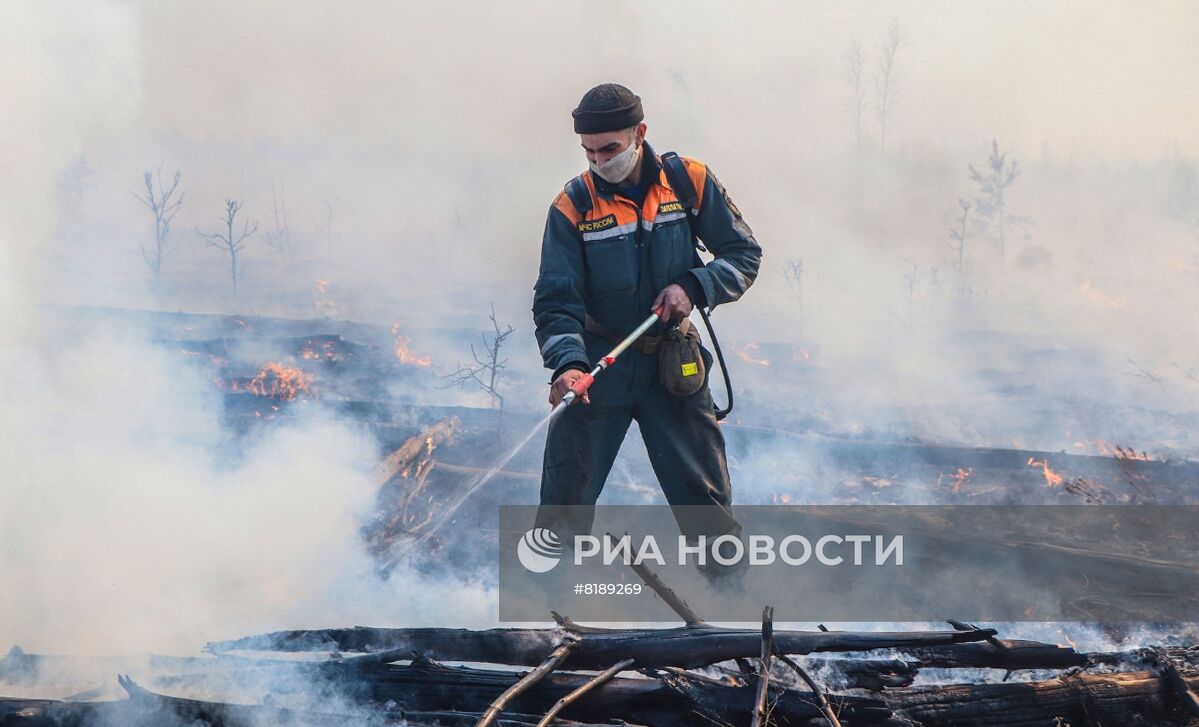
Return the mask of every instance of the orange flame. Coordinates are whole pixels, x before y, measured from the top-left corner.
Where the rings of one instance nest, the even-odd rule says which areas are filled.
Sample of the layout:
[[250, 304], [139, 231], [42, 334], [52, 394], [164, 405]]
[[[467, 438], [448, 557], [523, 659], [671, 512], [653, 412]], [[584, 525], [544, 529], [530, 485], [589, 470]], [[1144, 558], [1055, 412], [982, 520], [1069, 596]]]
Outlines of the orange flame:
[[292, 400], [302, 393], [306, 394], [311, 393], [311, 386], [314, 376], [299, 369], [287, 367], [279, 363], [271, 362], [264, 365], [255, 377], [245, 384], [244, 389], [259, 396], [277, 398], [285, 400]]
[[1118, 459], [1140, 461], [1153, 461], [1152, 457], [1144, 451], [1139, 453], [1132, 449], [1116, 445], [1114, 457]]
[[1085, 439], [1074, 444], [1081, 449], [1091, 449], [1101, 455], [1113, 457], [1119, 459], [1138, 461], [1153, 461], [1152, 457], [1145, 451], [1138, 452], [1133, 448], [1120, 445], [1114, 445], [1100, 439]]
[[318, 345], [315, 341], [309, 340], [305, 342], [305, 346], [300, 352], [300, 357], [306, 360], [320, 360], [339, 361], [345, 357], [338, 351], [334, 340], [327, 340]]
[[1059, 486], [1063, 483], [1064, 479], [1061, 475], [1053, 471], [1049, 466], [1046, 460], [1037, 460], [1033, 457], [1029, 457], [1027, 464], [1033, 467], [1041, 466], [1046, 482], [1046, 487], [1054, 487]]
[[952, 482], [951, 487], [952, 492], [960, 492], [962, 485], [966, 483], [972, 476], [973, 472], [972, 468], [965, 469], [958, 467], [956, 473], [951, 474], [941, 473], [938, 480], [938, 487], [945, 480]]
[[314, 282], [312, 289], [313, 305], [318, 315], [325, 318], [338, 318], [343, 316], [344, 308], [334, 300], [330, 291], [330, 282], [325, 279], [319, 279]]
[[747, 362], [756, 365], [769, 367], [772, 362], [768, 359], [758, 358], [754, 355], [759, 347], [757, 342], [750, 341], [741, 350], [734, 350], [738, 357]]
[[400, 335], [401, 324], [397, 322], [393, 324], [391, 331], [394, 341], [394, 352], [397, 359], [403, 364], [427, 367], [431, 366], [431, 360], [428, 356], [420, 357], [413, 354], [409, 349], [411, 338], [407, 336]]

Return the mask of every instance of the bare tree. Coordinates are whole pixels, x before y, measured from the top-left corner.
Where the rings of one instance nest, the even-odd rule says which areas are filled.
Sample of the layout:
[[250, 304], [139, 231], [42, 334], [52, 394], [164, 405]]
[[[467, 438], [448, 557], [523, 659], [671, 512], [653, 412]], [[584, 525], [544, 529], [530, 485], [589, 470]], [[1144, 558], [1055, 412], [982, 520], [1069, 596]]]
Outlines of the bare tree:
[[887, 35], [879, 46], [874, 78], [875, 102], [875, 111], [879, 126], [880, 140], [880, 153], [885, 154], [888, 125], [893, 121], [892, 117], [897, 103], [897, 75], [896, 68], [899, 51], [905, 44], [904, 33], [898, 20], [893, 19], [888, 28]]
[[860, 42], [855, 39], [847, 50], [843, 57], [843, 65], [844, 75], [849, 91], [849, 95], [846, 101], [846, 115], [854, 130], [856, 144], [860, 148], [864, 142], [863, 129], [863, 119], [866, 109], [866, 91], [864, 87], [865, 71], [865, 61]]
[[235, 219], [242, 206], [242, 202], [226, 198], [225, 203], [225, 215], [221, 222], [225, 225], [225, 231], [214, 233], [204, 233], [197, 230], [198, 234], [205, 239], [208, 245], [223, 251], [229, 256], [230, 264], [230, 278], [233, 292], [236, 296], [238, 290], [238, 280], [242, 273], [238, 266], [238, 257], [247, 244], [247, 239], [257, 231], [257, 222], [245, 221], [240, 233], [234, 233]]
[[1026, 216], [1012, 214], [1008, 209], [1005, 194], [1007, 189], [1021, 175], [1016, 160], [1007, 161], [1007, 153], [999, 153], [997, 140], [992, 141], [992, 150], [985, 173], [980, 172], [972, 165], [968, 165], [970, 179], [979, 185], [979, 193], [974, 204], [976, 225], [984, 233], [992, 233], [998, 245], [1001, 265], [1005, 265], [1008, 234], [1014, 229], [1021, 228], [1027, 230], [1032, 220]]
[[91, 188], [90, 179], [92, 172], [83, 155], [76, 155], [61, 171], [57, 181], [59, 210], [57, 232], [69, 243], [63, 250], [72, 251], [87, 238], [90, 227], [87, 217], [87, 196]]
[[968, 234], [968, 224], [969, 216], [972, 206], [971, 202], [960, 197], [958, 201], [961, 211], [961, 215], [958, 219], [958, 227], [949, 229], [949, 235], [953, 241], [952, 246], [956, 254], [956, 267], [958, 278], [958, 296], [965, 293], [965, 279], [964, 256]]
[[179, 190], [181, 171], [177, 169], [169, 186], [164, 186], [161, 176], [162, 163], [155, 172], [145, 171], [143, 177], [146, 192], [144, 197], [131, 193], [150, 210], [154, 217], [155, 227], [153, 244], [148, 246], [144, 241], [138, 247], [153, 276], [156, 295], [161, 291], [161, 279], [165, 260], [172, 250], [169, 235], [172, 221], [182, 205], [185, 193]]
[[334, 216], [337, 202], [336, 198], [324, 200], [323, 204], [325, 208], [326, 212], [324, 228], [322, 232], [325, 239], [327, 256], [331, 260], [333, 256], [333, 248], [334, 236], [333, 232]]
[[290, 259], [293, 251], [293, 245], [287, 216], [286, 201], [280, 185], [272, 177], [272, 201], [273, 227], [265, 232], [267, 245], [276, 251], [286, 260]]
[[799, 317], [799, 330], [801, 340], [803, 335], [805, 313], [804, 308], [804, 297], [803, 282], [804, 264], [802, 258], [797, 257], [785, 260], [784, 277], [791, 286], [790, 295], [797, 302]]
[[497, 422], [497, 438], [502, 437], [502, 428], [504, 409], [504, 399], [498, 390], [501, 375], [507, 364], [507, 360], [500, 360], [500, 353], [502, 346], [508, 337], [516, 331], [510, 324], [502, 331], [492, 303], [490, 317], [493, 329], [490, 339], [486, 333], [482, 334], [483, 354], [479, 352], [472, 343], [470, 347], [474, 364], [466, 366], [459, 364], [457, 370], [443, 377], [448, 381], [441, 387], [465, 386], [472, 383], [488, 395], [499, 411]]

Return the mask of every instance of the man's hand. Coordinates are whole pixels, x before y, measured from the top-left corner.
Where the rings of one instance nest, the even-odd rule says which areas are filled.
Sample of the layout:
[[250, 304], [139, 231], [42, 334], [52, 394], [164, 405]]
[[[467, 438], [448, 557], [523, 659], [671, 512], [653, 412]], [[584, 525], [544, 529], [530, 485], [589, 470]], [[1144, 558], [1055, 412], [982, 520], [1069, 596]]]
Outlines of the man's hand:
[[650, 310], [658, 310], [659, 317], [663, 322], [670, 323], [677, 322], [690, 315], [693, 307], [692, 302], [684, 288], [677, 284], [671, 284], [662, 290], [655, 299]]
[[[548, 400], [551, 407], [555, 407], [562, 399], [570, 389], [571, 386], [575, 381], [583, 376], [585, 372], [575, 369], [568, 369], [558, 376], [552, 384], [550, 390]], [[580, 398], [583, 404], [590, 404], [588, 392], [584, 392]]]

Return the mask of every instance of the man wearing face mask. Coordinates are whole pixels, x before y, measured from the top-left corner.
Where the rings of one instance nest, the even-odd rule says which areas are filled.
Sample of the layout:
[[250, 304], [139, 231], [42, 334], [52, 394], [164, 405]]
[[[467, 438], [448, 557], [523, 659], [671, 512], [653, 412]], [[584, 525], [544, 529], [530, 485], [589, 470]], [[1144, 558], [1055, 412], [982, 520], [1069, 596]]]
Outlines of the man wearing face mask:
[[[737, 300], [753, 284], [762, 252], [740, 213], [707, 165], [685, 157], [682, 162], [694, 189], [698, 213], [689, 221], [683, 195], [676, 194], [659, 158], [648, 144], [641, 99], [623, 85], [603, 84], [588, 91], [572, 114], [590, 169], [569, 182], [549, 208], [533, 305], [537, 339], [546, 369], [551, 370], [550, 406], [557, 404], [576, 380], [660, 305], [660, 322], [597, 378], [580, 402], [567, 408], [549, 425], [544, 458], [538, 527], [549, 527], [569, 544], [571, 532], [590, 533], [591, 515], [574, 511], [568, 518], [552, 506], [595, 504], [632, 419], [637, 421], [656, 475], [671, 507], [706, 505], [701, 522], [686, 522], [674, 510], [684, 533], [716, 535], [740, 531], [730, 511], [731, 491], [724, 446], [706, 379], [713, 358], [703, 349], [703, 387], [685, 396], [662, 385], [657, 349], [667, 326], [682, 323], [697, 305], [711, 307]], [[695, 254], [692, 229], [715, 258], [704, 265]]]

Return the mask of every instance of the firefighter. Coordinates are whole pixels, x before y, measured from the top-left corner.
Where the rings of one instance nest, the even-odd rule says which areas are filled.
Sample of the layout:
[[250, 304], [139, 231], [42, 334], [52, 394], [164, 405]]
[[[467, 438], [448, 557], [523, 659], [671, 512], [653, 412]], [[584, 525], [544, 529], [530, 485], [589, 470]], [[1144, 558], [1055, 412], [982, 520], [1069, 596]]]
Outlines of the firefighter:
[[[713, 357], [703, 348], [702, 385], [683, 396], [661, 376], [658, 351], [670, 326], [687, 327], [694, 306], [712, 307], [738, 300], [752, 284], [760, 267], [761, 249], [728, 193], [704, 163], [688, 158], [681, 159], [699, 212], [691, 219], [667, 172], [648, 142], [641, 99], [625, 86], [605, 83], [586, 92], [572, 115], [590, 169], [569, 182], [549, 208], [532, 308], [537, 340], [545, 367], [552, 371], [548, 403], [553, 407], [596, 360], [658, 307], [660, 322], [613, 364], [575, 404], [565, 409], [549, 426], [543, 463], [538, 526], [551, 528], [569, 544], [573, 533], [590, 533], [593, 518], [589, 508], [558, 510], [554, 506], [594, 506], [631, 422], [636, 419], [656, 476], [684, 534], [713, 536], [741, 531], [731, 513], [731, 488], [723, 439], [707, 380]], [[704, 265], [695, 253], [694, 232], [715, 258]], [[705, 514], [684, 519], [682, 512]]]

